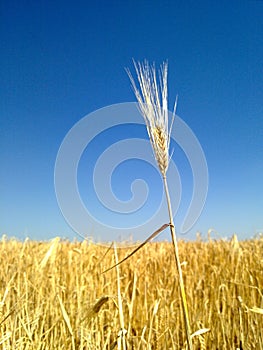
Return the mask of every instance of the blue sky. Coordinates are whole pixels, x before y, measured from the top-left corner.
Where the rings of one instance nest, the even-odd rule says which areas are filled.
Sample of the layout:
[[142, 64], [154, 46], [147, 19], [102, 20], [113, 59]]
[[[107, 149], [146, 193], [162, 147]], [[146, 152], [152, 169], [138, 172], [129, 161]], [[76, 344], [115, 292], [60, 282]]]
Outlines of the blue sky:
[[[199, 230], [205, 235], [209, 229], [214, 228], [222, 238], [237, 233], [240, 239], [248, 238], [263, 230], [263, 186], [262, 182], [263, 158], [263, 1], [161, 1], [94, 2], [86, 1], [69, 2], [51, 1], [2, 1], [0, 26], [1, 44], [0, 69], [1, 79], [0, 96], [1, 100], [0, 177], [0, 233], [20, 238], [47, 239], [57, 236], [73, 238], [75, 234], [65, 220], [58, 205], [54, 188], [54, 168], [58, 150], [64, 137], [77, 122], [92, 112], [109, 105], [136, 101], [125, 68], [130, 68], [134, 73], [132, 59], [153, 61], [158, 65], [167, 59], [169, 63], [168, 81], [169, 95], [169, 106], [172, 111], [174, 98], [178, 95], [178, 114], [192, 130], [200, 142], [206, 157], [209, 173], [209, 189], [206, 204], [200, 217], [191, 230], [179, 238], [192, 239]], [[113, 186], [116, 195], [125, 200], [130, 196], [129, 184], [132, 180], [132, 174], [147, 174], [149, 170], [138, 161], [129, 167], [129, 161], [113, 175]], [[91, 183], [85, 179], [85, 172], [98, 154], [98, 141], [94, 143], [93, 149], [86, 152], [81, 159], [79, 181], [84, 203], [99, 216], [100, 212], [85, 194]], [[184, 164], [183, 155], [175, 148], [173, 156], [178, 165], [183, 184], [182, 205], [178, 212], [178, 226], [191, 196], [192, 184], [189, 168]], [[132, 128], [128, 130], [114, 130], [112, 135], [106, 133], [103, 139], [105, 148], [114, 137], [132, 137]], [[148, 175], [154, 185], [149, 199], [158, 200], [158, 174]], [[98, 232], [92, 227], [89, 234], [98, 239], [107, 239], [107, 232]], [[147, 138], [145, 130], [138, 126], [133, 136]], [[150, 205], [143, 208], [145, 216]]]

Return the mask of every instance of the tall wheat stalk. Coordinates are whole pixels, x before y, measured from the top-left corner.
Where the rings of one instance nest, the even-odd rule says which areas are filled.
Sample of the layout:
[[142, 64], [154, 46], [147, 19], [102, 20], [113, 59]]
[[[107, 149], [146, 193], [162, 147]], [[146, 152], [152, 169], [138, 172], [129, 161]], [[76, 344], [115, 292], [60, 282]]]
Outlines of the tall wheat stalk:
[[[181, 299], [184, 317], [187, 342], [189, 350], [192, 350], [192, 342], [190, 325], [185, 291], [179, 254], [176, 234], [174, 224], [170, 197], [166, 175], [170, 158], [169, 155], [170, 135], [173, 119], [169, 128], [169, 119], [168, 118], [167, 79], [168, 67], [167, 63], [162, 64], [159, 74], [159, 86], [157, 79], [155, 66], [150, 66], [148, 62], [144, 61], [143, 63], [134, 63], [140, 88], [137, 88], [136, 84], [129, 70], [127, 71], [139, 105], [140, 111], [145, 121], [147, 128], [149, 137], [160, 172], [162, 176], [166, 196], [170, 225], [170, 229], [174, 250], [176, 265], [179, 277], [179, 282]], [[175, 103], [173, 118], [175, 117], [176, 103]]]

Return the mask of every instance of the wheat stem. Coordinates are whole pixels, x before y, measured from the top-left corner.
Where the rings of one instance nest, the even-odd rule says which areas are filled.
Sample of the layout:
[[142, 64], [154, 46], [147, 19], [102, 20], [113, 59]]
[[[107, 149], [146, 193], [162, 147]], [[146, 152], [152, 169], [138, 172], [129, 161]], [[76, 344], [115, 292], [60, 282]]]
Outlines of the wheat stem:
[[174, 251], [176, 263], [176, 265], [179, 277], [179, 283], [183, 312], [187, 339], [188, 349], [191, 350], [193, 349], [192, 345], [191, 332], [189, 319], [187, 303], [182, 272], [180, 260], [178, 247], [177, 240], [174, 223], [171, 205], [169, 190], [167, 181], [166, 176], [163, 176], [163, 182], [165, 190], [166, 197], [169, 217], [170, 223], [170, 229], [172, 240]]
[[118, 349], [126, 350], [126, 345], [125, 336], [127, 332], [124, 326], [124, 317], [123, 310], [121, 293], [120, 282], [120, 275], [118, 262], [118, 258], [117, 249], [115, 245], [114, 246], [115, 258], [116, 266], [117, 282], [118, 300], [119, 314], [121, 330], [119, 331], [118, 336], [117, 345], [118, 343]]

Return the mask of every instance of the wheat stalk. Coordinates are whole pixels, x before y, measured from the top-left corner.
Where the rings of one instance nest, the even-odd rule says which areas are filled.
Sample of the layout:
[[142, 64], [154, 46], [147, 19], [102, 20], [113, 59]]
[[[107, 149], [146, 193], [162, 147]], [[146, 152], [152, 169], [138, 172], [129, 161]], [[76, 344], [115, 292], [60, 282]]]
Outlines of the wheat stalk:
[[170, 159], [169, 156], [170, 134], [172, 124], [175, 114], [177, 99], [175, 103], [171, 125], [169, 128], [168, 109], [168, 101], [167, 82], [168, 64], [164, 62], [159, 73], [159, 86], [158, 84], [156, 70], [154, 65], [150, 66], [148, 62], [144, 61], [143, 63], [138, 63], [134, 62], [134, 64], [139, 84], [139, 88], [137, 88], [136, 84], [129, 70], [127, 70], [134, 91], [138, 102], [140, 111], [145, 121], [147, 127], [148, 133], [155, 157], [161, 173], [166, 196], [170, 225], [170, 229], [179, 279], [180, 291], [184, 317], [187, 342], [189, 350], [192, 350], [192, 343], [190, 325], [185, 291], [180, 260], [176, 235], [174, 224], [170, 198], [166, 175]]

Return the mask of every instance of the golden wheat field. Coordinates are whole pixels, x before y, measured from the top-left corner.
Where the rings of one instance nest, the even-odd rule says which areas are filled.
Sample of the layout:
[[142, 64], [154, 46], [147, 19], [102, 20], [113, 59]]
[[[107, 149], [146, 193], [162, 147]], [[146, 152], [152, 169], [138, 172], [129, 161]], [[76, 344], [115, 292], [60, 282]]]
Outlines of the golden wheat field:
[[[3, 237], [0, 244], [0, 348], [5, 350], [14, 349], [27, 349], [42, 350], [66, 349], [187, 349], [183, 318], [178, 288], [177, 272], [175, 268], [172, 246], [169, 242], [150, 243], [118, 267], [104, 273], [102, 272], [116, 263], [116, 255], [114, 250], [87, 241], [74, 243], [56, 238], [49, 242], [38, 242], [27, 240], [23, 242]], [[263, 238], [238, 242], [235, 236], [231, 241], [204, 241], [198, 240], [191, 242], [179, 241], [179, 248], [187, 298], [192, 333], [196, 333], [193, 337], [193, 349], [263, 349]], [[132, 249], [116, 249], [118, 260], [124, 258]]]

